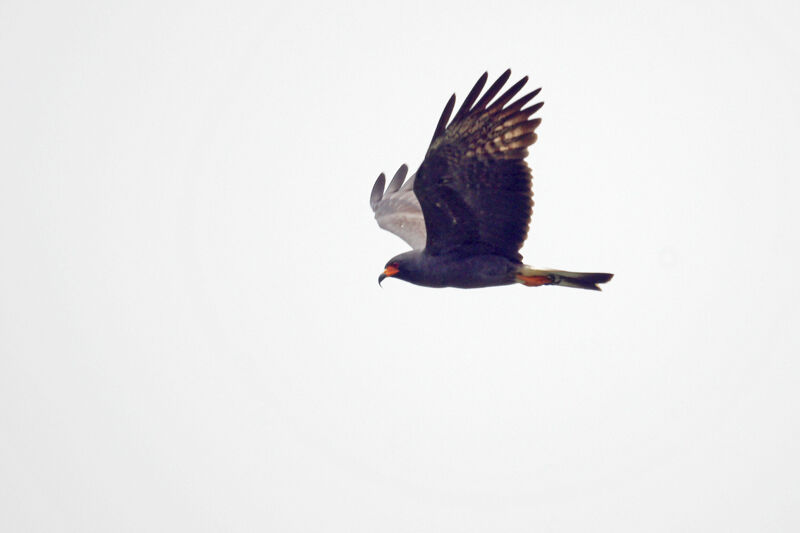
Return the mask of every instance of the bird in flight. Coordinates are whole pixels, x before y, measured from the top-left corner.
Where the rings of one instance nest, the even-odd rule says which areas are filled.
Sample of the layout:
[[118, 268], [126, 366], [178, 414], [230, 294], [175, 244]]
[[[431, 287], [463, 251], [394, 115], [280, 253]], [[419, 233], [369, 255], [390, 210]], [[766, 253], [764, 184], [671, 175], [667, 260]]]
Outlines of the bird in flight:
[[524, 77], [495, 99], [510, 77], [511, 71], [507, 70], [480, 96], [489, 74], [483, 73], [450, 121], [455, 104], [455, 93], [448, 101], [435, 129], [431, 142], [420, 168], [407, 181], [408, 166], [402, 165], [386, 188], [384, 173], [378, 177], [371, 192], [370, 203], [379, 226], [397, 235], [411, 246], [412, 250], [396, 256], [387, 262], [378, 282], [391, 277], [428, 287], [478, 288], [519, 283], [527, 287], [552, 285], [599, 290], [598, 284], [608, 282], [614, 274], [540, 270], [523, 264], [519, 251], [527, 236], [533, 206], [530, 169], [524, 160], [537, 137], [535, 132], [542, 119], [530, 117], [543, 106], [542, 102], [524, 107], [539, 94], [540, 88], [514, 99], [528, 80]]

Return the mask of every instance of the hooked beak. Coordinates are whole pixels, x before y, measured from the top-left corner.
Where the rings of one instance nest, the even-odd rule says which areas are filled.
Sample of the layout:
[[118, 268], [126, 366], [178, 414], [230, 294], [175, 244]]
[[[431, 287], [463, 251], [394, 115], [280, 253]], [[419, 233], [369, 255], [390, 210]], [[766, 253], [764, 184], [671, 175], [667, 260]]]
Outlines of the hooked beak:
[[380, 286], [382, 282], [386, 277], [390, 277], [394, 275], [398, 272], [399, 272], [399, 269], [391, 265], [386, 267], [384, 271], [379, 277], [378, 281]]

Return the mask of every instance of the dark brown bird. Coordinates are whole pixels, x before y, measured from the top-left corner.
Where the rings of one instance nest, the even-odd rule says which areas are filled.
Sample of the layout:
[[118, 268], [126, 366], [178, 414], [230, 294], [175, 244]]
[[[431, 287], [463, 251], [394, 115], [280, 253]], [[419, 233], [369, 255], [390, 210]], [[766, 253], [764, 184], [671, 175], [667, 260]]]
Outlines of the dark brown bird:
[[556, 270], [538, 270], [523, 264], [519, 251], [527, 236], [533, 206], [530, 169], [524, 160], [537, 137], [535, 131], [542, 119], [530, 117], [543, 106], [542, 102], [523, 107], [539, 94], [540, 88], [513, 100], [527, 82], [526, 76], [495, 99], [510, 77], [510, 70], [506, 70], [478, 100], [489, 75], [482, 74], [450, 122], [455, 103], [455, 93], [448, 101], [436, 127], [430, 146], [418, 171], [406, 182], [407, 166], [402, 165], [384, 191], [385, 175], [381, 174], [375, 182], [371, 195], [371, 205], [379, 225], [399, 236], [411, 245], [413, 250], [391, 258], [379, 278], [379, 283], [389, 276], [427, 287], [475, 288], [520, 283], [526, 286], [557, 285], [596, 290], [600, 290], [597, 284], [608, 282], [614, 274], [572, 272]]

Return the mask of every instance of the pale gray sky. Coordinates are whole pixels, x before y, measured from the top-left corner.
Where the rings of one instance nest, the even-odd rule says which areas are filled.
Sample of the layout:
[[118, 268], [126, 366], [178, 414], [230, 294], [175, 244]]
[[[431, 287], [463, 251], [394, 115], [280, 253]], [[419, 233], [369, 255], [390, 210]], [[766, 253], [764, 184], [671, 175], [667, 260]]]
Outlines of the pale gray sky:
[[[376, 4], [155, 2], [115, 3], [4, 2], [0, 7], [0, 516], [2, 531], [547, 532], [798, 531], [800, 521], [798, 283], [798, 176], [800, 172], [800, 10], [791, 2], [541, 2]], [[555, 288], [425, 289], [394, 280], [375, 283], [386, 261], [407, 246], [375, 225], [367, 200], [376, 175], [420, 162], [442, 108], [453, 91], [462, 100], [484, 69], [494, 78], [506, 68], [542, 87], [542, 125], [531, 156], [536, 205], [524, 259], [535, 266], [616, 273], [602, 293]]]

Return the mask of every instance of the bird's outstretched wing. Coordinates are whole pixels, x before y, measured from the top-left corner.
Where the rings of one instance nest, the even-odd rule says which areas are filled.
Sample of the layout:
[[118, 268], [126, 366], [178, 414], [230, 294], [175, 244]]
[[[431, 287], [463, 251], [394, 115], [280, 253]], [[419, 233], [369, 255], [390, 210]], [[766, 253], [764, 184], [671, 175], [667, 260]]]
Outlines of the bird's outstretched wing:
[[506, 256], [515, 261], [521, 260], [519, 250], [526, 238], [533, 206], [530, 171], [524, 159], [528, 154], [527, 147], [534, 143], [540, 119], [529, 118], [544, 104], [538, 103], [524, 109], [525, 105], [539, 93], [537, 89], [511, 102], [528, 80], [526, 76], [492, 102], [510, 77], [509, 69], [477, 100], [489, 76], [484, 73], [463, 102], [452, 121], [448, 123], [455, 104], [455, 94], [450, 98], [441, 116], [424, 160], [417, 173], [413, 188], [423, 212], [427, 236], [425, 247], [428, 253], [439, 254], [464, 247]]
[[405, 180], [409, 168], [404, 164], [398, 170], [386, 189], [384, 191], [385, 177], [383, 173], [378, 177], [373, 187], [370, 198], [370, 203], [378, 224], [382, 228], [395, 234], [405, 241], [414, 249], [421, 249], [425, 247], [426, 239], [426, 230], [422, 211], [413, 189], [416, 175], [412, 175], [409, 180]]

